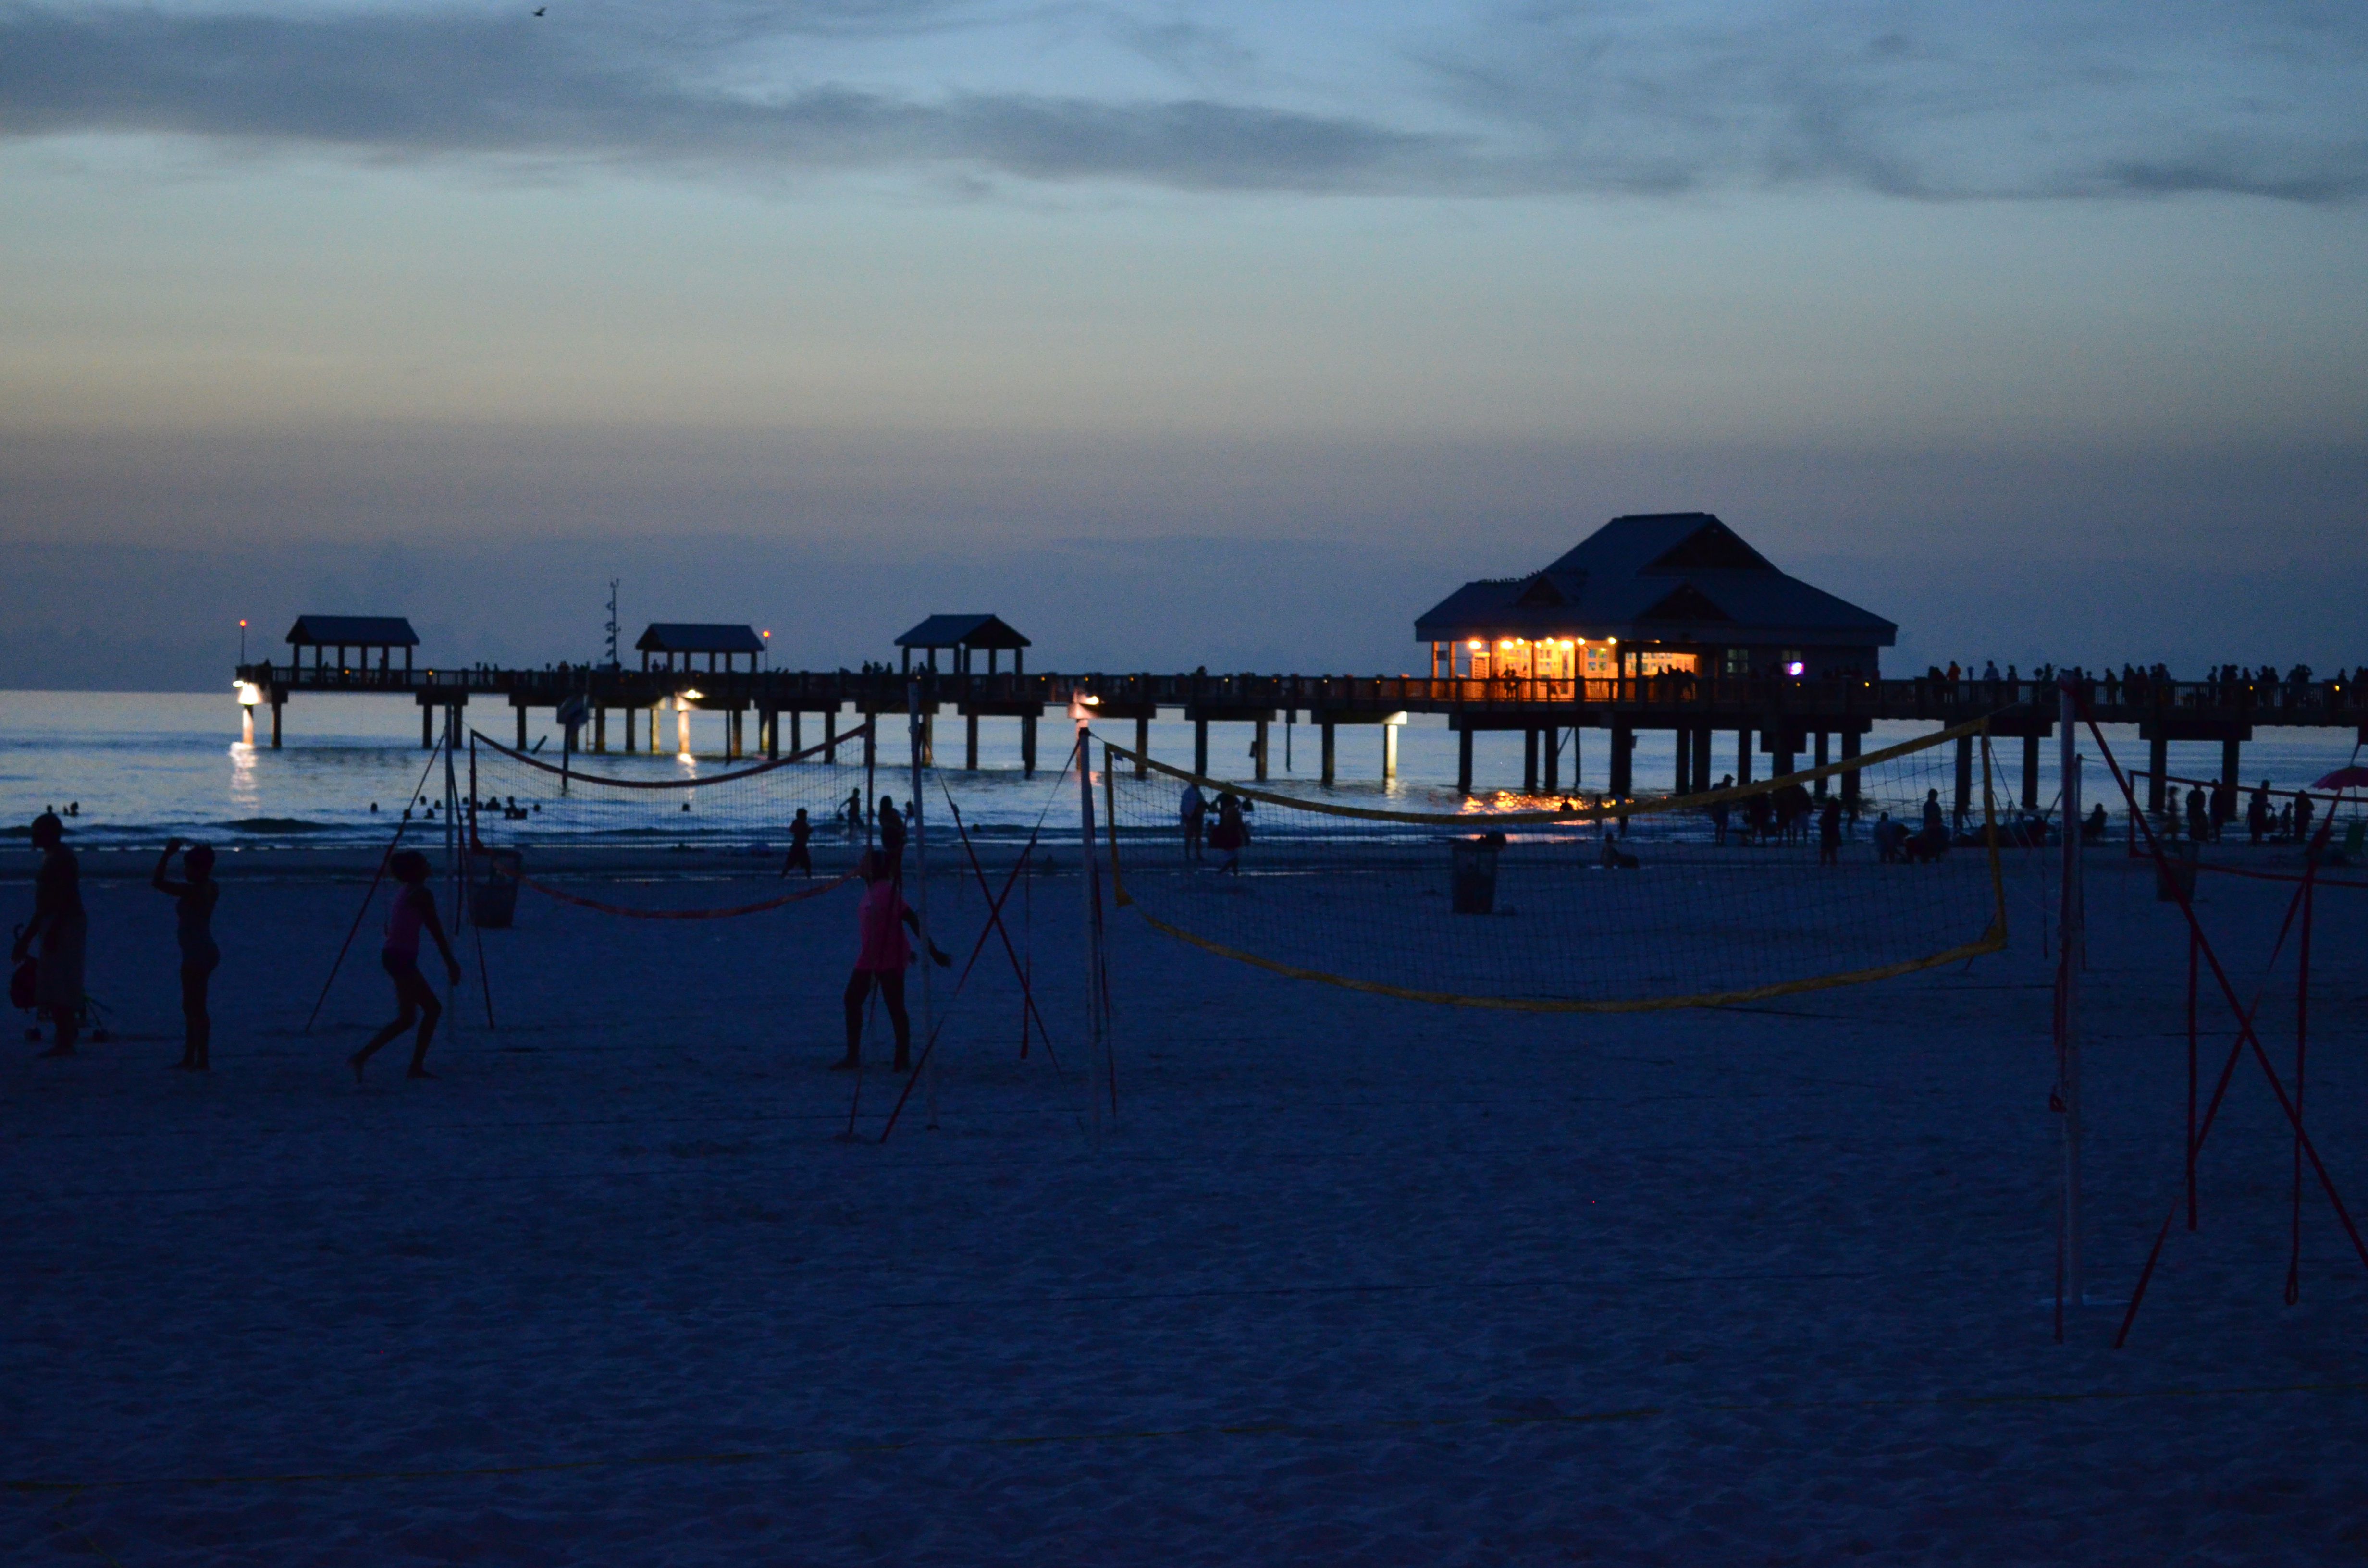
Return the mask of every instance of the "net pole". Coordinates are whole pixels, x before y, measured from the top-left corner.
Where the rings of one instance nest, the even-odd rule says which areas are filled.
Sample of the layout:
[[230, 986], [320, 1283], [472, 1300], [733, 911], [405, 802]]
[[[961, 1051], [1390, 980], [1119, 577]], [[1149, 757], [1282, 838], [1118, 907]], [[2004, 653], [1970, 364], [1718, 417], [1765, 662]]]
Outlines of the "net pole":
[[[933, 961], [928, 955], [932, 930], [929, 918], [929, 889], [923, 777], [925, 756], [922, 727], [921, 680], [917, 676], [908, 682], [908, 741], [910, 752], [911, 798], [908, 819], [916, 856], [918, 888], [917, 915], [922, 941], [920, 1035], [934, 1045], [933, 1002]], [[939, 1053], [931, 1049], [924, 1063], [926, 1126], [931, 1131], [939, 1128]]]
[[1085, 940], [1085, 978], [1087, 1014], [1087, 1085], [1089, 1111], [1088, 1126], [1092, 1142], [1099, 1149], [1104, 1137], [1102, 1021], [1099, 980], [1101, 966], [1100, 939], [1098, 918], [1096, 826], [1091, 780], [1090, 721], [1083, 708], [1072, 708], [1077, 733], [1076, 758], [1079, 780], [1082, 913]]
[[[448, 704], [444, 750], [445, 783], [445, 839], [450, 894], [449, 907], [452, 912], [455, 935], [467, 917], [465, 907], [465, 870], [461, 862], [461, 835], [460, 823], [461, 796], [455, 756], [459, 742], [460, 705]], [[446, 990], [446, 1011], [452, 1020], [452, 1033], [457, 1036], [460, 1017], [457, 1006], [457, 983], [448, 976]]]
[[2078, 718], [2075, 696], [2068, 681], [2062, 686], [2059, 712], [2060, 758], [2064, 807], [2062, 902], [2059, 916], [2062, 1015], [2061, 1070], [2063, 1084], [2063, 1183], [2066, 1293], [2075, 1305], [2083, 1301], [2085, 1290], [2081, 1233], [2081, 1123], [2078, 992], [2080, 960], [2086, 949], [2081, 877], [2082, 866], [2077, 824], [2081, 809], [2081, 761], [2074, 728]]

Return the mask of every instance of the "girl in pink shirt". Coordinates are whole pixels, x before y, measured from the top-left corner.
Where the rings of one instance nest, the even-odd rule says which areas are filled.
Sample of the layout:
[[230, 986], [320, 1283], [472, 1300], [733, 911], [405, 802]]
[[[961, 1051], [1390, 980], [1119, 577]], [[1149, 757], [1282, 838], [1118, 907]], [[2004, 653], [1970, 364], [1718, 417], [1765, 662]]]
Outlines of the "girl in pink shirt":
[[[910, 1022], [904, 997], [905, 969], [914, 960], [905, 929], [921, 936], [917, 915], [903, 901], [898, 884], [889, 876], [884, 858], [877, 850], [866, 852], [858, 869], [868, 887], [857, 912], [860, 951], [843, 996], [847, 1043], [846, 1056], [834, 1068], [852, 1071], [860, 1066], [864, 1006], [875, 985], [890, 1016], [895, 1041], [893, 1071], [907, 1071], [910, 1065]], [[927, 943], [930, 957], [940, 967], [950, 966], [951, 959], [932, 943]]]
[[348, 1062], [359, 1083], [367, 1062], [373, 1053], [417, 1022], [417, 1029], [409, 1078], [432, 1078], [423, 1064], [442, 1010], [429, 983], [418, 969], [418, 953], [422, 931], [431, 936], [442, 957], [449, 978], [457, 984], [461, 971], [436, 913], [433, 896], [427, 885], [430, 867], [426, 857], [415, 851], [402, 851], [392, 858], [388, 865], [399, 886], [387, 915], [381, 964], [393, 982], [400, 1010], [396, 1019], [381, 1029]]

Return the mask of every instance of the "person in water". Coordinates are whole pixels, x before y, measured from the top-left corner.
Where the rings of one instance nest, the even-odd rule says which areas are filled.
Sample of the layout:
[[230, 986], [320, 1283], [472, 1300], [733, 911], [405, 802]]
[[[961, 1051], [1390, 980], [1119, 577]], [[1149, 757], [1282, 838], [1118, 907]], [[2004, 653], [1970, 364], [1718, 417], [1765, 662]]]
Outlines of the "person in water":
[[185, 1048], [177, 1070], [210, 1071], [210, 1019], [208, 994], [211, 976], [222, 958], [211, 932], [211, 919], [219, 899], [220, 886], [211, 880], [215, 854], [207, 845], [189, 846], [183, 856], [184, 880], [176, 881], [166, 877], [175, 855], [184, 850], [181, 838], [169, 838], [152, 873], [152, 888], [176, 900]]
[[63, 845], [63, 823], [53, 812], [44, 811], [30, 825], [30, 843], [43, 857], [35, 878], [34, 915], [17, 938], [11, 961], [21, 962], [40, 939], [36, 984], [37, 1017], [45, 1013], [55, 1024], [56, 1042], [43, 1056], [59, 1057], [73, 1055], [83, 1006], [84, 959], [87, 930], [86, 917], [79, 893], [78, 858]]
[[904, 1072], [910, 1067], [910, 1021], [905, 1000], [905, 970], [915, 959], [905, 930], [924, 937], [931, 960], [944, 969], [951, 959], [926, 938], [916, 914], [904, 901], [882, 851], [866, 850], [858, 868], [868, 888], [858, 910], [860, 949], [855, 968], [843, 994], [847, 1051], [835, 1071], [860, 1068], [864, 1005], [875, 988], [888, 1011], [894, 1037], [894, 1071]]
[[384, 1027], [348, 1061], [359, 1084], [363, 1078], [366, 1062], [376, 1051], [417, 1022], [417, 1033], [407, 1077], [433, 1078], [424, 1064], [442, 1008], [418, 965], [419, 938], [423, 929], [432, 937], [441, 955], [450, 982], [457, 983], [462, 972], [436, 912], [433, 897], [427, 885], [430, 867], [425, 856], [416, 851], [402, 851], [392, 858], [388, 866], [399, 885], [386, 919], [381, 963], [393, 983], [400, 1011], [396, 1019]]
[[803, 869], [810, 881], [814, 874], [808, 846], [813, 826], [805, 808], [801, 807], [797, 811], [791, 825], [791, 841], [780, 876], [786, 878], [793, 869]]

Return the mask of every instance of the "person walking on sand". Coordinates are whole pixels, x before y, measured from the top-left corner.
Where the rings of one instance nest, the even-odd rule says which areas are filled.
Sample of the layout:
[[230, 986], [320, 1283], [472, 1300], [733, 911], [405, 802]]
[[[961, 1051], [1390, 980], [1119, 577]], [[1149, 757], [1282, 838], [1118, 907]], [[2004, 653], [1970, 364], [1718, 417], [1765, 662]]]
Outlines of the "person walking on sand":
[[1207, 803], [1196, 783], [1187, 780], [1179, 802], [1179, 818], [1183, 834], [1185, 858], [1196, 861], [1204, 858], [1202, 848], [1203, 824], [1207, 810]]
[[383, 1028], [348, 1061], [359, 1084], [370, 1057], [417, 1021], [416, 1042], [407, 1077], [433, 1078], [424, 1064], [442, 1008], [417, 963], [421, 930], [431, 935], [443, 959], [449, 980], [457, 984], [462, 971], [438, 917], [427, 881], [430, 868], [425, 856], [416, 851], [403, 851], [392, 857], [388, 867], [399, 884], [386, 920], [381, 963], [393, 983], [400, 1011], [396, 1019]]
[[861, 857], [858, 871], [868, 886], [858, 911], [860, 949], [856, 964], [843, 994], [847, 1050], [833, 1070], [854, 1070], [860, 1068], [864, 1007], [875, 986], [889, 1014], [894, 1040], [894, 1071], [904, 1072], [910, 1068], [910, 1021], [905, 1000], [905, 969], [915, 960], [905, 929], [924, 937], [931, 960], [941, 968], [949, 967], [951, 960], [921, 932], [917, 915], [905, 903], [882, 850], [869, 850]]
[[797, 811], [791, 825], [791, 841], [780, 876], [786, 878], [793, 869], [803, 869], [808, 880], [812, 879], [814, 871], [808, 846], [812, 832], [812, 824], [805, 808], [801, 807]]
[[56, 1042], [43, 1057], [72, 1056], [79, 1030], [87, 921], [79, 892], [79, 869], [76, 856], [63, 845], [63, 823], [53, 812], [44, 811], [30, 825], [30, 843], [43, 857], [35, 878], [34, 915], [17, 938], [11, 961], [22, 961], [40, 939], [36, 983], [36, 1017], [46, 1013], [55, 1023]]
[[204, 844], [188, 846], [183, 858], [185, 880], [175, 882], [166, 877], [174, 856], [184, 848], [181, 838], [169, 838], [152, 873], [152, 887], [176, 901], [185, 1046], [181, 1060], [175, 1065], [178, 1070], [210, 1072], [210, 1019], [208, 994], [211, 977], [222, 957], [211, 932], [211, 919], [219, 899], [220, 886], [211, 880], [215, 853]]
[[1209, 846], [1220, 852], [1224, 858], [1218, 869], [1219, 873], [1239, 875], [1239, 855], [1247, 841], [1247, 827], [1243, 819], [1241, 803], [1231, 791], [1222, 791], [1216, 801], [1217, 822], [1207, 835]]

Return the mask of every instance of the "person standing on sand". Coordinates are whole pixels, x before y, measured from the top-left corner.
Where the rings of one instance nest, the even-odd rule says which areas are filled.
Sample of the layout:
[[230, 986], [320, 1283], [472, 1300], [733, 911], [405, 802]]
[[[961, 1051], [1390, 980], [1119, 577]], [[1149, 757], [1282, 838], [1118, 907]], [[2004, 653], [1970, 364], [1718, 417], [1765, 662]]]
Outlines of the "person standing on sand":
[[182, 839], [169, 838], [152, 873], [152, 887], [176, 901], [176, 939], [180, 953], [180, 982], [186, 1047], [177, 1070], [210, 1072], [210, 1020], [208, 994], [211, 975], [219, 964], [221, 954], [211, 934], [211, 919], [219, 899], [220, 887], [210, 877], [216, 857], [207, 845], [189, 846], [184, 857], [185, 881], [168, 881], [166, 874], [174, 855], [183, 848]]
[[916, 914], [905, 903], [882, 850], [869, 850], [862, 857], [858, 869], [868, 887], [858, 911], [860, 949], [856, 965], [843, 994], [847, 1051], [833, 1070], [854, 1070], [860, 1068], [864, 1006], [875, 986], [888, 1011], [895, 1040], [893, 1071], [903, 1072], [910, 1068], [910, 1021], [904, 996], [905, 970], [915, 959], [905, 929], [924, 937], [931, 960], [941, 968], [950, 967], [951, 958], [925, 938]]
[[407, 1077], [433, 1078], [424, 1064], [442, 1008], [417, 963], [420, 934], [424, 928], [432, 937], [442, 956], [449, 979], [457, 984], [462, 971], [437, 916], [433, 897], [427, 885], [430, 867], [425, 856], [416, 851], [403, 851], [391, 858], [388, 869], [400, 883], [387, 917], [381, 963], [393, 983], [400, 1011], [396, 1019], [383, 1028], [348, 1061], [359, 1084], [370, 1057], [417, 1021], [417, 1033]]
[[797, 811], [791, 825], [791, 842], [780, 875], [785, 879], [792, 869], [803, 868], [808, 880], [812, 879], [814, 872], [808, 846], [812, 832], [812, 824], [805, 808], [801, 807]]
[[12, 961], [21, 961], [40, 938], [36, 996], [37, 1018], [44, 1012], [56, 1023], [56, 1043], [41, 1056], [63, 1057], [73, 1054], [79, 1029], [87, 921], [79, 892], [78, 858], [63, 845], [63, 824], [53, 812], [44, 811], [30, 825], [30, 843], [44, 857], [35, 878], [34, 915], [16, 940]]
[[850, 838], [862, 836], [864, 817], [860, 789], [852, 790], [839, 814], [844, 821]]
[[1203, 824], [1207, 809], [1206, 801], [1195, 782], [1188, 780], [1182, 792], [1179, 802], [1179, 818], [1184, 840], [1185, 858], [1195, 861], [1203, 859], [1202, 845]]
[[1217, 873], [1239, 875], [1239, 855], [1247, 840], [1247, 829], [1242, 816], [1241, 804], [1230, 791], [1223, 791], [1216, 800], [1217, 824], [1208, 832], [1208, 844], [1224, 857]]
[[1818, 821], [1819, 865], [1839, 865], [1839, 851], [1841, 841], [1841, 805], [1838, 799], [1829, 796], [1819, 814]]

